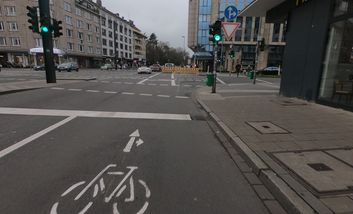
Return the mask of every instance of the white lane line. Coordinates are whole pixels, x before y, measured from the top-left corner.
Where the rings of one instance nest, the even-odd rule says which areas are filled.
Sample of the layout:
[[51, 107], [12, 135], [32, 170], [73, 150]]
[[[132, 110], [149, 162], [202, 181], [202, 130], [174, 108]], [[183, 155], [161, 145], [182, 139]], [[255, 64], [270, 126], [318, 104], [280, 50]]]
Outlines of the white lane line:
[[135, 83], [129, 82], [124, 82], [124, 84], [131, 85]]
[[256, 79], [259, 81], [267, 84], [274, 85], [274, 83], [271, 83], [271, 82], [260, 79]]
[[219, 78], [217, 76], [217, 79], [221, 84], [226, 85], [226, 83]]
[[137, 83], [137, 84], [141, 84], [147, 81], [152, 78], [157, 76], [161, 74], [162, 73], [158, 73], [156, 74], [151, 76]]
[[150, 86], [156, 86], [158, 84], [149, 83], [151, 84], [147, 84]]
[[101, 81], [101, 83], [111, 83], [108, 81]]
[[172, 86], [176, 86], [175, 77], [173, 72], [171, 75], [171, 84]]
[[122, 92], [123, 95], [135, 95], [135, 93], [127, 92]]
[[154, 96], [152, 94], [148, 94], [147, 94], [142, 93], [138, 95], [142, 96]]
[[54, 90], [64, 90], [66, 89], [62, 88], [61, 88], [54, 87], [50, 89]]
[[79, 117], [102, 118], [112, 118], [135, 119], [143, 119], [164, 120], [191, 120], [190, 114], [174, 114], [154, 113], [150, 113], [128, 112], [114, 112], [92, 111], [66, 110], [39, 109], [21, 108], [10, 108], [0, 107], [0, 114], [15, 115], [19, 115], [42, 116], [55, 116], [74, 117], [72, 116]]
[[68, 91], [82, 91], [82, 89], [68, 89]]
[[20, 148], [33, 141], [50, 132], [59, 127], [67, 123], [76, 118], [76, 116], [69, 116], [69, 117], [47, 128], [25, 139], [1, 151], [0, 152], [0, 158], [1, 158]]
[[192, 85], [182, 85], [185, 87], [192, 87]]
[[95, 90], [86, 90], [86, 92], [93, 93], [99, 93], [101, 91]]
[[112, 82], [115, 84], [121, 84], [123, 82]]
[[170, 96], [168, 95], [157, 95], [157, 97], [166, 98], [170, 98]]
[[117, 92], [113, 91], [104, 91], [105, 94], [117, 94]]
[[177, 96], [174, 98], [183, 99], [189, 99], [191, 97], [181, 96]]

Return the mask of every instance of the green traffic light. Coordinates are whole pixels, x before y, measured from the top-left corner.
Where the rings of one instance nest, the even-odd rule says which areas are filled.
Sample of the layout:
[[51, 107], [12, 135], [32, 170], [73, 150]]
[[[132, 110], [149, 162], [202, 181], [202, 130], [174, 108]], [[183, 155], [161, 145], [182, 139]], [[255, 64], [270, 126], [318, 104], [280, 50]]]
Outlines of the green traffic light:
[[49, 32], [49, 28], [46, 26], [41, 26], [41, 32], [46, 33], [48, 33]]
[[216, 42], [220, 41], [221, 40], [221, 36], [217, 34], [213, 36], [215, 37], [214, 38]]

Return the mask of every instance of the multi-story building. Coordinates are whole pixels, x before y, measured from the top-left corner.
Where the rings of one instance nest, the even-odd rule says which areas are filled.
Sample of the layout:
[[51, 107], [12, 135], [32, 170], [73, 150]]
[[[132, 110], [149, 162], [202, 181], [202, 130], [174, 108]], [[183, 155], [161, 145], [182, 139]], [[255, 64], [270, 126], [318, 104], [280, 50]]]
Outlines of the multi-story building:
[[[96, 67], [108, 59], [112, 62], [117, 58], [133, 61], [133, 42], [134, 38], [132, 21], [127, 21], [103, 7], [100, 0], [88, 0], [84, 1], [80, 0], [50, 0], [51, 17], [58, 20], [62, 20], [63, 36], [54, 39], [54, 52], [59, 53], [55, 58], [56, 63], [68, 61], [75, 61], [82, 67]], [[41, 48], [43, 43], [39, 34], [32, 33], [28, 28], [29, 25], [26, 6], [38, 6], [38, 0], [28, 0], [25, 5], [22, 0], [9, 0], [5, 1], [0, 1], [0, 64], [14, 64], [24, 66], [28, 66], [40, 64], [44, 63], [43, 55], [38, 48]], [[30, 51], [36, 48], [34, 53]]]
[[[220, 42], [224, 58], [225, 70], [234, 70], [235, 64], [238, 62], [245, 66], [249, 65], [254, 67], [256, 52], [256, 45], [259, 38], [264, 38], [268, 48], [259, 55], [259, 59], [258, 68], [263, 68], [267, 66], [277, 66], [281, 65], [285, 43], [284, 30], [284, 26], [280, 24], [265, 24], [265, 17], [238, 17], [236, 21], [241, 23], [241, 26], [231, 40], [227, 41], [223, 36], [223, 42]], [[188, 46], [195, 52], [194, 57], [200, 64], [206, 60], [212, 61], [213, 58], [211, 53], [213, 49], [212, 43], [209, 40], [209, 25], [213, 23], [218, 19], [224, 18], [224, 11], [228, 5], [235, 5], [240, 11], [252, 1], [250, 0], [190, 0], [189, 5], [189, 21]], [[228, 54], [232, 50], [236, 51], [236, 55], [235, 59], [231, 59]]]
[[133, 42], [134, 46], [133, 47], [133, 56], [135, 63], [138, 63], [138, 65], [144, 65], [146, 62], [146, 41], [147, 37], [141, 32], [142, 31], [135, 26], [134, 25], [133, 30], [134, 39]]

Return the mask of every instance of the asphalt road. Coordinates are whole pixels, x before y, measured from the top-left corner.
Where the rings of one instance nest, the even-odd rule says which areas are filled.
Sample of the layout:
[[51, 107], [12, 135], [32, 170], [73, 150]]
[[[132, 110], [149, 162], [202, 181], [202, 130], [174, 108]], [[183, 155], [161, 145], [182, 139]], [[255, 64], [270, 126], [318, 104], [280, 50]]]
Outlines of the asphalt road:
[[193, 99], [194, 90], [203, 85], [204, 77], [189, 75], [175, 75], [156, 73], [149, 75], [138, 75], [134, 72], [123, 71], [115, 72], [99, 72], [94, 72], [74, 75], [96, 75], [98, 80], [67, 84], [60, 86], [5, 95], [0, 95], [0, 213], [14, 214], [21, 213], [37, 214], [74, 213], [179, 213], [268, 213], [267, 209], [229, 157], [207, 124], [205, 116]]

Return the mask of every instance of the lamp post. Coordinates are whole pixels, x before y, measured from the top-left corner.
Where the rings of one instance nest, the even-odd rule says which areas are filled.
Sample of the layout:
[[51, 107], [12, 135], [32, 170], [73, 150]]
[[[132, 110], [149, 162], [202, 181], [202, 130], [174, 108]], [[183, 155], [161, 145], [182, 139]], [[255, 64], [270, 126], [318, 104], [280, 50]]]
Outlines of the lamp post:
[[185, 49], [186, 44], [184, 43], [186, 43], [186, 39], [185, 36], [182, 36], [183, 40], [183, 58], [184, 62], [182, 63], [185, 63], [186, 59], [185, 61], [185, 57], [186, 47]]

